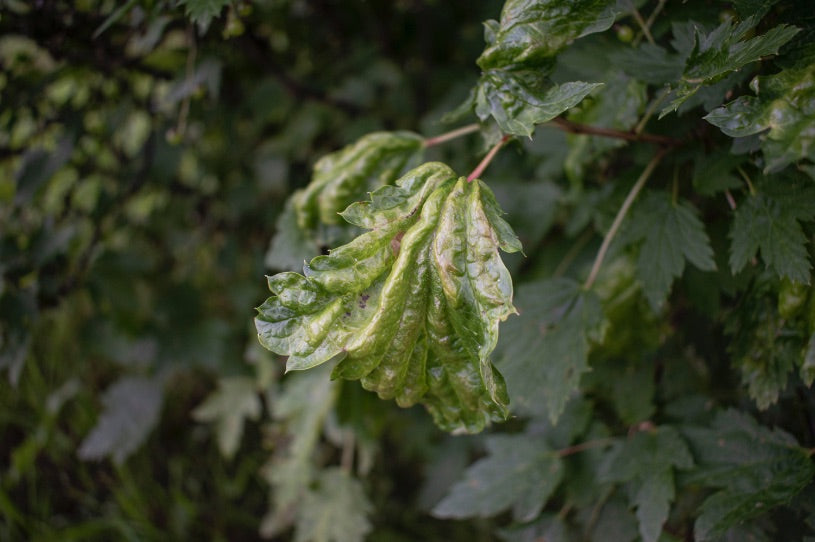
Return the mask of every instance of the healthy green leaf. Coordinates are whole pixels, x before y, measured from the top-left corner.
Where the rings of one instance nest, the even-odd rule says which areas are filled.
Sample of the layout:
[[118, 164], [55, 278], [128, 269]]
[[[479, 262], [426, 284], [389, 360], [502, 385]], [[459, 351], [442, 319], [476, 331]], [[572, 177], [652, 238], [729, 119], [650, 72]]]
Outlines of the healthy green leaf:
[[[715, 83], [728, 74], [750, 63], [760, 60], [763, 56], [777, 54], [779, 48], [790, 40], [799, 32], [798, 28], [785, 25], [778, 25], [760, 36], [743, 39], [759, 22], [758, 17], [752, 16], [736, 24], [732, 18], [727, 20], [707, 34], [699, 26], [694, 25], [692, 48], [686, 59], [681, 81], [673, 90], [673, 101], [661, 112], [661, 117], [676, 109], [698, 91], [704, 85]], [[680, 47], [680, 51], [687, 46], [686, 40], [680, 38]]]
[[336, 357], [340, 360], [332, 376], [361, 380], [364, 387], [405, 407], [423, 401], [439, 426], [448, 430], [480, 431], [490, 421], [504, 418], [508, 400], [503, 380], [488, 359], [498, 339], [498, 323], [513, 313], [511, 279], [500, 258], [498, 248], [514, 253], [521, 246], [501, 214], [493, 194], [481, 181], [469, 183], [441, 163], [429, 163], [410, 171], [393, 186], [385, 186], [372, 194], [371, 201], [353, 204], [341, 215], [352, 224], [372, 230], [325, 256], [315, 257], [305, 269], [305, 276], [285, 272], [267, 279], [273, 294], [258, 310], [256, 322], [261, 344], [275, 352], [289, 356], [287, 370], [308, 369]]
[[227, 458], [232, 458], [238, 449], [243, 431], [244, 419], [257, 420], [261, 413], [262, 406], [257, 391], [257, 386], [253, 379], [241, 377], [221, 379], [217, 390], [192, 412], [193, 418], [199, 421], [215, 423], [215, 428], [219, 448], [223, 456]]
[[765, 172], [775, 172], [798, 160], [807, 159], [815, 161], [815, 64], [806, 64], [799, 67], [787, 69], [773, 75], [756, 77], [750, 85], [756, 97], [744, 96], [714, 110], [704, 118], [731, 137], [743, 137], [760, 133], [761, 145], [766, 161]]
[[577, 282], [567, 279], [554, 279], [522, 285], [519, 290], [520, 316], [505, 323], [496, 361], [505, 376], [510, 394], [519, 413], [547, 414], [554, 423], [559, 418], [569, 398], [579, 385], [582, 374], [588, 371], [589, 338], [595, 333], [602, 320], [602, 314], [598, 299], [591, 292], [584, 292]]
[[306, 188], [293, 196], [298, 225], [304, 230], [313, 230], [319, 224], [336, 224], [341, 222], [340, 212], [352, 203], [364, 199], [368, 193], [395, 180], [418, 159], [423, 147], [423, 138], [413, 133], [403, 132], [377, 132], [366, 135], [354, 143], [323, 157], [315, 164], [312, 180]]
[[662, 426], [654, 430], [637, 432], [633, 437], [618, 445], [612, 450], [607, 458], [603, 476], [604, 480], [630, 483], [630, 501], [632, 506], [636, 508], [642, 539], [646, 542], [656, 542], [660, 535], [662, 527], [668, 516], [670, 505], [675, 496], [674, 477], [674, 468], [689, 469], [693, 466], [693, 459], [685, 442], [676, 430], [669, 426]]
[[711, 246], [703, 225], [691, 204], [686, 202], [674, 203], [668, 193], [648, 192], [632, 213], [630, 225], [630, 233], [636, 240], [642, 240], [637, 267], [638, 276], [643, 285], [643, 290], [653, 308], [661, 307], [670, 291], [673, 281], [683, 274], [686, 259], [702, 271], [712, 271], [716, 269]]
[[161, 386], [156, 380], [140, 377], [123, 377], [106, 390], [103, 400], [104, 410], [93, 430], [85, 437], [78, 450], [79, 457], [84, 460], [97, 460], [109, 455], [116, 464], [122, 464], [145, 440], [158, 421], [163, 399]]
[[701, 541], [716, 539], [732, 526], [757, 517], [780, 505], [787, 503], [813, 479], [815, 468], [807, 450], [800, 447], [792, 436], [779, 429], [771, 430], [760, 425], [749, 415], [733, 410], [718, 413], [709, 428], [689, 428], [685, 430], [699, 467], [689, 475], [689, 482], [696, 482], [719, 490], [702, 503], [701, 514], [695, 524], [695, 539]]
[[749, 196], [737, 206], [730, 234], [732, 240], [730, 264], [733, 273], [739, 273], [760, 249], [762, 259], [767, 267], [772, 269], [780, 276], [802, 283], [809, 284], [811, 267], [806, 246], [807, 238], [798, 222], [815, 218], [815, 189], [808, 187], [801, 189], [787, 183], [774, 183], [778, 186], [772, 187], [769, 182], [764, 187], [759, 186], [759, 194]]
[[362, 542], [371, 529], [367, 516], [374, 510], [359, 481], [353, 478], [344, 470], [337, 468], [324, 469], [317, 480], [317, 487], [308, 491], [304, 496], [302, 504], [298, 508], [296, 527], [295, 542]]
[[559, 484], [563, 476], [563, 464], [561, 458], [550, 449], [543, 438], [527, 434], [519, 435], [497, 435], [487, 438], [486, 445], [488, 456], [476, 462], [466, 471], [464, 479], [454, 485], [447, 496], [433, 509], [433, 516], [444, 518], [489, 517], [511, 507], [516, 521], [529, 521], [537, 517], [546, 502]]
[[485, 25], [485, 35], [487, 46], [477, 62], [483, 72], [474, 97], [475, 112], [483, 122], [492, 116], [504, 133], [522, 136], [531, 136], [535, 125], [549, 120], [575, 105], [599, 85], [594, 83], [572, 82], [556, 85], [547, 79], [553, 68], [556, 55], [572, 41], [585, 35], [609, 29], [614, 20], [614, 2], [606, 0], [582, 0], [575, 2], [556, 0], [509, 0], [504, 4], [500, 22], [488, 21]]

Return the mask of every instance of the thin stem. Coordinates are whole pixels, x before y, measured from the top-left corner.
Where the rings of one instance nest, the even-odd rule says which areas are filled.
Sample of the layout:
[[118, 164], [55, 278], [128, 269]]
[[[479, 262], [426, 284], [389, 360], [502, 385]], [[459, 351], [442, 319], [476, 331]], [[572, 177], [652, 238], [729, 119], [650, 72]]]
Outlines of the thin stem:
[[729, 190], [725, 190], [725, 196], [729, 206], [733, 211], [735, 210], [737, 206], [736, 202], [734, 198]]
[[343, 434], [341, 457], [341, 469], [350, 474], [352, 469], [354, 456], [355, 440], [353, 432], [350, 430], [346, 430]]
[[425, 148], [434, 146], [448, 141], [477, 131], [481, 128], [478, 123], [474, 123], [459, 128], [424, 140], [423, 145]]
[[561, 118], [556, 118], [549, 123], [544, 125], [554, 127], [570, 133], [592, 135], [611, 138], [621, 139], [629, 141], [646, 142], [667, 146], [677, 146], [681, 144], [681, 140], [669, 137], [652, 134], [643, 134], [587, 125], [578, 123]]
[[[186, 65], [186, 81], [192, 80], [193, 72], [197, 54], [197, 47], [193, 28], [190, 24], [187, 29], [187, 37], [189, 48]], [[187, 120], [189, 112], [192, 93], [187, 93], [181, 104], [175, 132], [177, 136], [183, 138], [185, 134], [187, 125]]]
[[564, 457], [590, 449], [605, 446], [612, 443], [616, 438], [610, 437], [585, 442], [561, 449], [556, 452], [559, 457]]
[[500, 141], [493, 147], [478, 165], [470, 174], [467, 178], [467, 182], [471, 182], [480, 177], [485, 169], [486, 169], [502, 146], [512, 137], [509, 135], [504, 135]]
[[590, 272], [589, 276], [584, 285], [584, 289], [590, 289], [596, 279], [606, 254], [624, 219], [637, 196], [644, 186], [657, 166], [665, 155], [666, 151], [662, 148], [647, 165], [628, 194], [623, 204], [619, 210], [609, 230], [604, 237], [603, 242], [598, 252]]
[[756, 196], [756, 191], [754, 186], [752, 183], [750, 178], [744, 170], [740, 166], [736, 169], [740, 174], [746, 183], [748, 187], [749, 192], [751, 196]]
[[658, 107], [664, 100], [667, 96], [669, 92], [667, 89], [664, 89], [657, 98], [650, 103], [643, 117], [636, 126], [633, 131], [634, 133], [639, 135], [642, 131], [647, 123], [653, 115]]
[[[666, 0], [659, 0], [658, 4], [651, 13], [647, 20], [645, 22], [645, 27], [650, 30], [657, 17], [664, 7]], [[641, 40], [641, 36], [639, 36], [632, 42], [635, 47], [639, 44]]]
[[643, 33], [650, 44], [654, 45], [655, 43], [652, 35], [651, 35], [649, 26], [642, 17], [636, 7], [632, 3], [633, 15], [637, 23], [640, 27]]

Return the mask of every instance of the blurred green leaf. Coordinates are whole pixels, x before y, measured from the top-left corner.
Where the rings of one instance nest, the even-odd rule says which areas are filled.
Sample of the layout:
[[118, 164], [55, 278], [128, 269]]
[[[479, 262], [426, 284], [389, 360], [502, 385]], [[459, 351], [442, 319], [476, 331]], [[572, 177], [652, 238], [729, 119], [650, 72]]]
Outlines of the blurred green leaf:
[[120, 379], [105, 391], [103, 402], [104, 410], [90, 434], [85, 437], [78, 450], [79, 457], [84, 460], [98, 460], [109, 456], [116, 464], [121, 464], [142, 445], [158, 421], [163, 401], [162, 386], [154, 379], [128, 376]]
[[316, 482], [316, 489], [309, 490], [304, 496], [302, 505], [298, 509], [296, 533], [294, 540], [298, 542], [362, 542], [371, 529], [368, 519], [373, 507], [367, 498], [359, 481], [353, 478], [344, 470], [337, 468], [322, 470]]
[[257, 421], [261, 413], [261, 403], [257, 393], [256, 385], [253, 379], [241, 377], [220, 379], [218, 389], [214, 392], [200, 405], [191, 413], [197, 421], [214, 423], [220, 452], [227, 458], [232, 458], [238, 449], [243, 432], [244, 420]]

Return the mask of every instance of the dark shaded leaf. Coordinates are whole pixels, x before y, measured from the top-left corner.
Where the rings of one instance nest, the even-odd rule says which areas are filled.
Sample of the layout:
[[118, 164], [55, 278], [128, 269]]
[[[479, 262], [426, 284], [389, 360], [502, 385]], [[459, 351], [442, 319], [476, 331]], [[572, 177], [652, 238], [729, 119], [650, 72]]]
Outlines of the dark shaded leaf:
[[579, 284], [569, 279], [554, 279], [522, 285], [519, 290], [520, 316], [505, 323], [496, 359], [507, 380], [507, 384], [517, 412], [548, 415], [553, 422], [557, 420], [573, 392], [577, 389], [582, 374], [588, 371], [589, 338], [601, 324], [602, 316], [599, 301], [592, 293], [583, 291]]
[[671, 503], [675, 497], [674, 476], [674, 468], [689, 469], [693, 466], [693, 459], [685, 442], [676, 430], [669, 426], [662, 426], [654, 430], [637, 432], [633, 437], [618, 445], [610, 453], [605, 464], [603, 479], [611, 481], [630, 483], [630, 503], [636, 510], [640, 528], [640, 534], [644, 542], [656, 542], [662, 530], [662, 526], [667, 519]]
[[707, 235], [694, 207], [688, 202], [672, 202], [670, 194], [666, 193], [648, 192], [632, 213], [629, 233], [635, 238], [642, 240], [637, 267], [637, 274], [643, 285], [643, 290], [653, 308], [661, 307], [670, 291], [673, 281], [683, 274], [686, 259], [702, 271], [712, 271], [716, 269], [711, 246]]
[[537, 517], [548, 499], [560, 483], [563, 475], [563, 464], [557, 453], [549, 449], [543, 438], [525, 435], [495, 435], [486, 440], [488, 456], [478, 461], [466, 471], [464, 479], [453, 486], [448, 494], [433, 510], [433, 516], [444, 518], [489, 517], [511, 507], [516, 520], [528, 521]]
[[709, 428], [690, 428], [683, 430], [688, 438], [698, 465], [689, 481], [720, 489], [702, 503], [700, 517], [696, 520], [694, 532], [696, 539], [702, 541], [718, 539], [728, 528], [759, 516], [780, 505], [788, 502], [811, 481], [815, 471], [809, 452], [799, 446], [793, 437], [780, 429], [771, 430], [760, 425], [749, 415], [733, 410], [718, 413]]

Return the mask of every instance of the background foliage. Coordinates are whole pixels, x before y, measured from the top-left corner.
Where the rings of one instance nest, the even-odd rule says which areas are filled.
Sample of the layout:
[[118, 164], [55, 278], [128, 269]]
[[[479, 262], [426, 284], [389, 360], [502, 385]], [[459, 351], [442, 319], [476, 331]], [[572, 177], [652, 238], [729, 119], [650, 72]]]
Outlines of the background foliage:
[[[0, 13], [0, 430], [0, 540], [229, 540], [266, 538], [327, 541], [382, 540], [794, 540], [814, 538], [815, 297], [810, 288], [815, 189], [815, 16], [808, 1], [619, 1], [399, 2], [95, 0], [3, 1]], [[507, 380], [511, 418], [480, 435], [445, 435], [420, 406], [401, 410], [350, 381], [330, 380], [330, 366], [283, 375], [284, 361], [259, 346], [250, 311], [266, 296], [263, 274], [301, 268], [302, 262], [357, 235], [322, 209], [307, 223], [292, 220], [296, 210], [334, 201], [308, 185], [317, 159], [374, 131], [410, 130], [427, 138], [476, 119], [479, 131], [423, 150], [424, 160], [441, 160], [465, 176], [504, 133], [515, 136], [482, 175], [523, 243], [525, 254], [503, 255], [514, 280], [517, 315], [503, 323], [493, 361]]]

